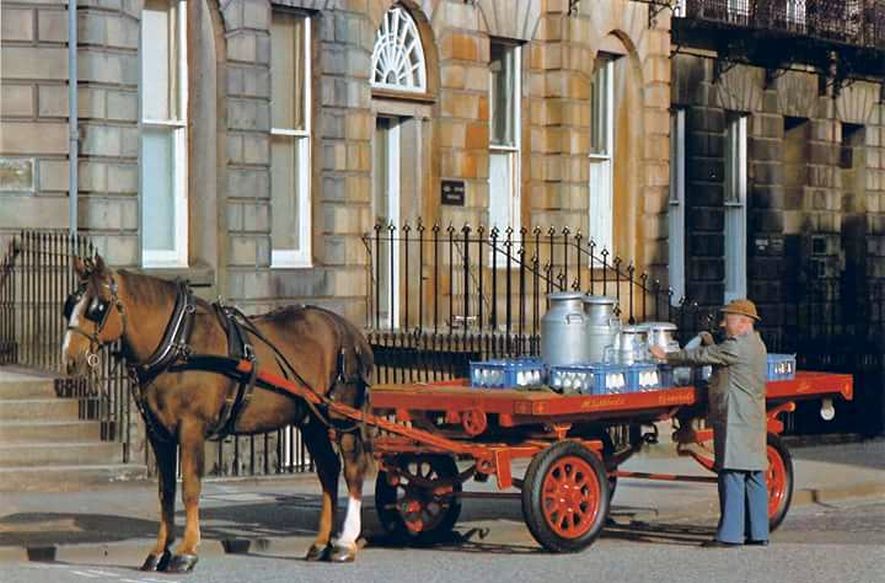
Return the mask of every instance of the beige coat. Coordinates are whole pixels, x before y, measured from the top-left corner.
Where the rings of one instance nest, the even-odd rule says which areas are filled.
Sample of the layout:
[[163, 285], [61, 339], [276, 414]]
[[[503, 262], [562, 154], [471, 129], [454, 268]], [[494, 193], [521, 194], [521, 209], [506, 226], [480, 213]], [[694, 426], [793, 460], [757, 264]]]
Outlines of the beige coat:
[[708, 418], [713, 428], [716, 466], [721, 469], [738, 470], [767, 470], [765, 393], [767, 364], [767, 350], [758, 333], [754, 331], [741, 336], [728, 338], [720, 344], [675, 352], [666, 355], [669, 364], [713, 365], [713, 373], [710, 381]]

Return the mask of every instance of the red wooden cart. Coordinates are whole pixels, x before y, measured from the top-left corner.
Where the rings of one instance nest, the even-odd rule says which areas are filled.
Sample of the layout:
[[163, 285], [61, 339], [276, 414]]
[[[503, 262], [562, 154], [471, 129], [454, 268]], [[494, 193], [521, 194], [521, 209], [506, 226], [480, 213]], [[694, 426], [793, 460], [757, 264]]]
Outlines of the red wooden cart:
[[[674, 434], [681, 454], [693, 456], [703, 467], [713, 471], [713, 452], [702, 444], [712, 441], [712, 429], [691, 430], [689, 419], [705, 415], [705, 391], [689, 387], [670, 388], [647, 392], [603, 396], [561, 395], [546, 391], [470, 388], [463, 382], [373, 386], [370, 396], [373, 414], [391, 417], [412, 427], [383, 435], [374, 440], [374, 452], [381, 465], [376, 484], [376, 507], [382, 524], [388, 531], [427, 541], [448, 533], [458, 519], [463, 483], [470, 478], [482, 480], [495, 475], [499, 489], [521, 488], [524, 519], [536, 541], [553, 552], [575, 552], [591, 544], [603, 528], [617, 477], [710, 482], [716, 483], [716, 476], [686, 476], [618, 471], [618, 466], [642, 447], [643, 443], [654, 440], [654, 433], [641, 434], [641, 426], [672, 418], [682, 421], [682, 430]], [[800, 371], [794, 380], [767, 383], [769, 515], [772, 529], [778, 526], [789, 509], [793, 485], [792, 457], [778, 435], [784, 430], [779, 413], [795, 410], [795, 401], [809, 399], [852, 398], [852, 376]], [[633, 428], [630, 445], [617, 452], [604, 428], [627, 423]], [[531, 459], [522, 479], [513, 476], [512, 461], [523, 458]], [[472, 461], [467, 469], [460, 472], [455, 459]]]
[[[380, 429], [371, 446], [380, 466], [375, 489], [376, 509], [386, 531], [419, 541], [431, 541], [449, 532], [459, 518], [463, 483], [473, 478], [482, 482], [495, 475], [499, 489], [520, 488], [525, 521], [535, 539], [550, 552], [574, 552], [589, 546], [602, 530], [617, 477], [715, 482], [716, 476], [686, 476], [618, 471], [618, 466], [655, 437], [653, 433], [642, 433], [642, 427], [661, 420], [676, 419], [680, 428], [674, 435], [679, 450], [713, 472], [713, 454], [704, 444], [712, 441], [711, 429], [692, 430], [689, 421], [706, 413], [706, 391], [690, 387], [669, 388], [646, 392], [602, 396], [562, 395], [545, 390], [481, 389], [468, 387], [465, 380], [428, 384], [375, 385], [370, 392], [370, 411], [361, 411], [329, 400], [285, 378], [259, 371], [258, 382], [308, 400], [342, 416]], [[772, 529], [778, 526], [788, 511], [794, 486], [791, 456], [778, 436], [784, 429], [778, 415], [795, 409], [796, 400], [852, 398], [853, 384], [851, 375], [798, 371], [794, 380], [767, 383], [769, 515]], [[605, 428], [624, 425], [632, 427], [628, 446], [616, 451]], [[523, 478], [513, 476], [513, 460], [529, 459]], [[251, 372], [252, 363], [243, 360], [237, 368], [244, 374]]]

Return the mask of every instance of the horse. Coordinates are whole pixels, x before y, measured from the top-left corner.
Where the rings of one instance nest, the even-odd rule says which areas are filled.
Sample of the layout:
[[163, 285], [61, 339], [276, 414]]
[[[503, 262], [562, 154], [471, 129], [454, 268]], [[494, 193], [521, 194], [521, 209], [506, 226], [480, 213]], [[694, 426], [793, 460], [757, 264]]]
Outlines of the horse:
[[[61, 352], [68, 374], [82, 374], [87, 367], [96, 365], [99, 347], [121, 339], [123, 352], [134, 379], [133, 392], [146, 424], [148, 438], [155, 455], [159, 486], [160, 520], [156, 542], [141, 567], [145, 571], [190, 572], [197, 562], [200, 539], [199, 508], [205, 441], [212, 436], [257, 434], [293, 424], [298, 426], [315, 465], [323, 492], [318, 533], [305, 558], [345, 563], [356, 559], [363, 483], [370, 461], [366, 427], [332, 415], [319, 405], [255, 383], [255, 375], [237, 376], [224, 364], [245, 358], [264, 371], [295, 380], [321, 397], [357, 408], [366, 408], [366, 395], [373, 366], [372, 350], [361, 331], [336, 313], [314, 306], [289, 306], [249, 318], [237, 310], [194, 298], [186, 284], [108, 267], [101, 257], [73, 260], [79, 286], [64, 304], [67, 327]], [[173, 554], [171, 547], [175, 539], [176, 445], [180, 450], [182, 497], [186, 515], [185, 534]], [[344, 524], [338, 538], [331, 537], [336, 518], [338, 483], [342, 463], [349, 496]], [[240, 353], [233, 348], [239, 338]]]

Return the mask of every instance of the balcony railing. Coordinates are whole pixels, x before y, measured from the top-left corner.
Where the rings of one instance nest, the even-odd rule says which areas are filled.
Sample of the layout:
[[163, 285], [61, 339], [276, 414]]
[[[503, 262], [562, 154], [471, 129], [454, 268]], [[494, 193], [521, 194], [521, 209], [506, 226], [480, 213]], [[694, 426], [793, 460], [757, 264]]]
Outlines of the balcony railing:
[[885, 3], [881, 0], [684, 0], [684, 10], [679, 11], [686, 19], [710, 22], [730, 26], [798, 35], [864, 47], [885, 48]]

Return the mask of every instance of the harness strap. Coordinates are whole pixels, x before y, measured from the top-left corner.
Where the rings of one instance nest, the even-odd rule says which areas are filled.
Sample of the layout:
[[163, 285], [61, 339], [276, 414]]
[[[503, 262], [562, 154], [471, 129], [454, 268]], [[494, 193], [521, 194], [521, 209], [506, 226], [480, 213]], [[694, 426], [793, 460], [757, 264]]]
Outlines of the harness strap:
[[246, 380], [242, 380], [229, 387], [217, 421], [209, 432], [209, 439], [220, 439], [233, 432], [237, 421], [250, 400], [254, 390], [256, 373], [258, 364], [252, 346], [246, 341], [247, 335], [242, 327], [230, 313], [229, 309], [219, 304], [213, 304], [214, 309], [227, 336], [230, 361], [238, 362], [243, 359], [253, 362], [253, 369]]

